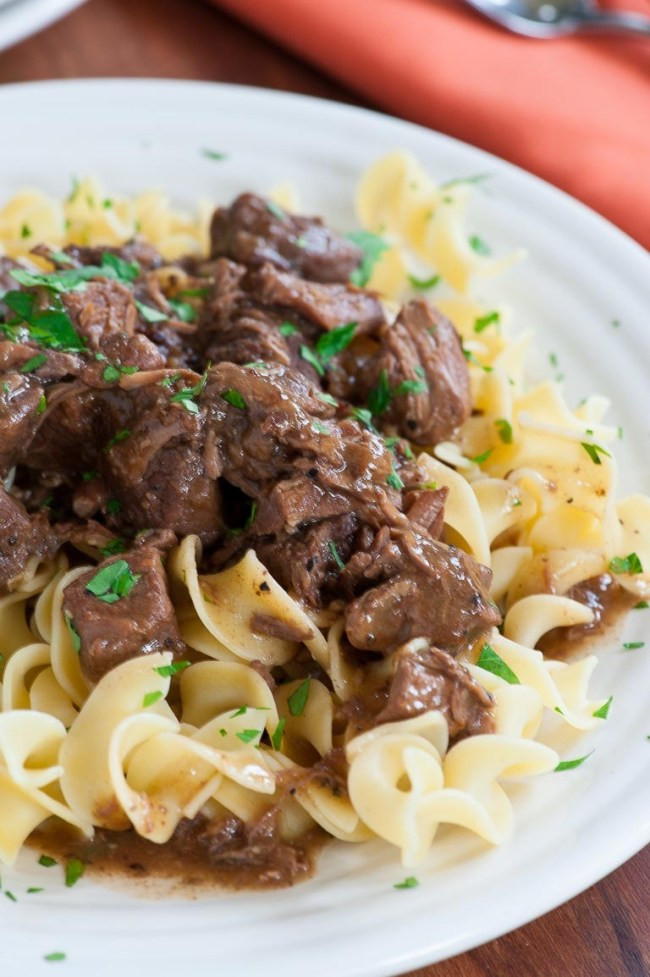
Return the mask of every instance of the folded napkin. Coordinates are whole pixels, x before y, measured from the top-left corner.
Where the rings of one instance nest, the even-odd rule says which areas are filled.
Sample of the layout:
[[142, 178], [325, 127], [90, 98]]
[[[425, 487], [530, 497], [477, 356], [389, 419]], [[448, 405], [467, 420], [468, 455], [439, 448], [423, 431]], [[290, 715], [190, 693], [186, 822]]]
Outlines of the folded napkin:
[[[212, 0], [395, 114], [442, 131], [499, 155], [550, 181], [594, 208], [646, 246], [650, 245], [650, 40], [616, 35], [539, 41], [511, 35], [479, 17], [459, 0]], [[616, 0], [617, 5], [650, 13], [648, 0]]]

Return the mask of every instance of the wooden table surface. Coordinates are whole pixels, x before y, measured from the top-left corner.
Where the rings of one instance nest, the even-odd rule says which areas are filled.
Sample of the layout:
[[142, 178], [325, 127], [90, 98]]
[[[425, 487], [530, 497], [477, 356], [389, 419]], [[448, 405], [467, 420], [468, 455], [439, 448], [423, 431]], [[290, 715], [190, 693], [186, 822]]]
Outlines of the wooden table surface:
[[[0, 54], [0, 83], [52, 78], [114, 76], [154, 76], [235, 82], [304, 93], [368, 106], [367, 102], [200, 0], [93, 0], [62, 21], [10, 50]], [[650, 973], [650, 846], [617, 871], [569, 903], [509, 935], [442, 964], [420, 970], [410, 977], [647, 977]]]

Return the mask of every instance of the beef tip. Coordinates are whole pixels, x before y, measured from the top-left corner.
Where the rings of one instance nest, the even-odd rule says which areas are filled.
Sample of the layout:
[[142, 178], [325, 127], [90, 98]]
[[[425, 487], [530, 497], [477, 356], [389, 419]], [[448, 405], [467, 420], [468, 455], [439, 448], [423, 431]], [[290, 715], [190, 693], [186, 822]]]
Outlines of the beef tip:
[[[435, 444], [451, 436], [455, 430], [470, 414], [471, 402], [468, 370], [460, 339], [452, 324], [424, 300], [414, 300], [404, 307], [395, 322], [381, 331], [379, 338], [384, 352], [375, 362], [379, 372], [385, 368], [393, 395], [388, 410], [383, 419], [396, 425], [401, 435], [419, 444]], [[400, 384], [420, 385], [413, 390], [399, 393]]]
[[[180, 394], [200, 385], [200, 377], [188, 371], [181, 375], [169, 372], [139, 373], [128, 378], [129, 385], [104, 391], [101, 397], [101, 417], [99, 423], [102, 449], [97, 463], [111, 497], [122, 505], [116, 524], [127, 529], [168, 528], [181, 537], [194, 532], [206, 543], [214, 541], [222, 529], [219, 492], [215, 479], [208, 476], [203, 455], [205, 442], [204, 417], [193, 398], [173, 400]], [[185, 407], [191, 403], [194, 412]]]
[[472, 678], [468, 670], [439, 648], [429, 646], [424, 642], [412, 642], [415, 647], [407, 645], [397, 651], [395, 656], [396, 670], [390, 686], [387, 703], [376, 719], [377, 723], [395, 722], [410, 718], [431, 710], [441, 710], [448, 724], [450, 738], [455, 739], [472, 735], [495, 732], [492, 711], [494, 701], [491, 695]]
[[388, 483], [393, 469], [392, 457], [380, 438], [350, 420], [334, 421], [335, 408], [318, 397], [321, 392], [298, 373], [285, 367], [243, 368], [226, 362], [209, 371], [208, 384], [202, 398], [208, 412], [207, 427], [216, 437], [220, 459], [220, 474], [254, 500], [265, 496], [278, 481], [304, 474], [325, 491], [339, 493], [350, 499], [350, 508], [363, 513], [367, 521], [377, 524], [405, 521], [398, 508], [402, 498]]
[[21, 373], [0, 373], [0, 476], [4, 476], [19, 459], [30, 444], [37, 428], [39, 420], [39, 411], [44, 392], [42, 387]]
[[252, 362], [273, 362], [287, 366], [291, 365], [292, 357], [287, 344], [277, 328], [281, 320], [261, 310], [249, 309], [233, 316], [230, 320], [221, 324], [221, 329], [212, 331], [204, 354], [207, 361], [215, 364], [225, 361], [241, 364]]
[[463, 551], [434, 540], [427, 534], [413, 526], [407, 529], [383, 527], [367, 551], [355, 553], [340, 576], [343, 586], [356, 594], [368, 587], [346, 607], [345, 615], [347, 636], [352, 646], [359, 649], [385, 653], [416, 637], [425, 637], [438, 647], [454, 655], [502, 619], [488, 595], [492, 572]]
[[79, 380], [68, 383], [55, 384], [47, 393], [47, 405], [44, 413], [40, 416], [37, 430], [29, 447], [21, 459], [29, 468], [41, 471], [54, 471], [69, 475], [80, 474], [95, 468], [102, 445], [97, 445], [95, 433], [101, 409], [101, 404], [95, 393]]
[[[107, 253], [114, 255], [130, 263], [136, 263], [143, 269], [148, 271], [159, 267], [165, 263], [159, 252], [151, 245], [143, 241], [133, 240], [121, 246], [104, 246], [100, 247], [72, 245], [65, 248], [65, 253], [76, 266], [96, 265], [101, 267], [103, 256]], [[53, 260], [41, 247], [34, 251]]]
[[357, 246], [326, 228], [321, 219], [296, 216], [283, 212], [263, 198], [251, 193], [241, 194], [228, 208], [220, 208], [215, 211], [211, 226], [211, 253], [213, 257], [226, 256], [247, 265], [259, 265], [267, 261], [284, 270], [291, 270], [308, 279], [319, 282], [346, 282], [353, 270], [362, 262], [363, 254]]
[[[108, 672], [123, 662], [139, 655], [168, 651], [180, 655], [184, 651], [168, 590], [166, 576], [158, 549], [144, 546], [127, 554], [108, 559], [98, 566], [87, 571], [65, 588], [63, 609], [80, 638], [80, 662], [83, 674], [90, 683], [96, 683]], [[110, 604], [85, 588], [101, 571], [118, 562], [125, 564], [125, 572], [137, 580], [128, 593]]]
[[[5, 371], [24, 372], [29, 378], [36, 377], [40, 381], [45, 382], [58, 380], [78, 375], [83, 367], [83, 359], [78, 355], [16, 342], [6, 341], [0, 343], [0, 374]], [[38, 362], [27, 371], [26, 367], [38, 357]]]
[[0, 596], [17, 586], [31, 558], [45, 559], [54, 556], [60, 544], [44, 515], [29, 515], [22, 504], [11, 496], [0, 485]]
[[108, 336], [121, 333], [133, 336], [138, 316], [132, 293], [123, 285], [116, 281], [89, 281], [84, 290], [67, 292], [63, 296], [63, 303], [77, 333], [86, 339], [91, 348], [99, 349], [101, 340]]
[[[165, 367], [166, 359], [155, 345], [145, 336], [141, 334], [130, 336], [120, 333], [107, 336], [100, 343], [100, 359], [92, 358], [87, 362], [81, 375], [83, 381], [87, 386], [103, 388], [113, 385], [134, 372], [159, 370]], [[116, 376], [116, 369], [120, 375]]]
[[262, 305], [282, 309], [301, 316], [325, 330], [330, 331], [349, 322], [357, 322], [356, 335], [373, 332], [383, 324], [385, 319], [381, 303], [374, 293], [343, 284], [324, 284], [305, 280], [290, 273], [281, 271], [267, 263], [249, 276], [248, 283], [250, 294]]
[[359, 524], [357, 518], [350, 513], [336, 517], [312, 524], [293, 534], [281, 534], [276, 539], [260, 538], [252, 541], [258, 557], [277, 581], [286, 589], [292, 591], [307, 605], [314, 608], [322, 607], [336, 593], [340, 571], [335, 555], [344, 563], [353, 551]]
[[411, 522], [428, 533], [434, 539], [439, 539], [442, 534], [444, 522], [444, 507], [448, 492], [447, 486], [443, 488], [408, 491], [404, 497], [404, 506], [406, 514]]

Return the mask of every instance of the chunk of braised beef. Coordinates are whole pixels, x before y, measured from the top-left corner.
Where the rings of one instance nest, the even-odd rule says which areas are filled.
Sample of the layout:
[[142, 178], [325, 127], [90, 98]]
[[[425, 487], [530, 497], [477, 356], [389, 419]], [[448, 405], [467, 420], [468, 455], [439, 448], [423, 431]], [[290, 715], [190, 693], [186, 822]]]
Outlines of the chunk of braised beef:
[[73, 477], [96, 467], [101, 447], [97, 442], [95, 434], [101, 412], [101, 403], [95, 392], [79, 379], [71, 382], [56, 384], [48, 389], [45, 410], [38, 419], [38, 426], [28, 450], [23, 455], [21, 461], [30, 468], [41, 471], [57, 471]]
[[296, 314], [325, 330], [330, 331], [344, 324], [353, 322], [357, 324], [355, 335], [373, 332], [385, 322], [385, 316], [377, 294], [344, 284], [330, 284], [307, 281], [291, 273], [281, 271], [267, 262], [256, 272], [249, 275], [247, 282], [249, 292], [256, 301], [265, 306]]
[[435, 444], [451, 436], [456, 429], [470, 414], [471, 402], [468, 370], [459, 335], [449, 321], [424, 300], [415, 300], [403, 307], [395, 323], [384, 328], [378, 336], [383, 351], [376, 363], [379, 374], [385, 368], [393, 395], [383, 419], [396, 425], [402, 435], [419, 444]]
[[282, 269], [292, 271], [314, 281], [325, 282], [345, 282], [362, 260], [362, 252], [357, 246], [324, 226], [322, 219], [290, 215], [260, 196], [250, 193], [241, 194], [228, 208], [220, 208], [215, 211], [211, 225], [211, 253], [213, 257], [225, 256], [248, 265], [259, 265], [267, 261]]
[[265, 565], [273, 577], [286, 589], [292, 591], [308, 606], [319, 608], [337, 595], [340, 566], [338, 561], [345, 562], [353, 552], [359, 526], [358, 520], [354, 514], [347, 513], [305, 526], [300, 530], [291, 534], [280, 534], [275, 540], [262, 537], [251, 541], [261, 562]]
[[[185, 647], [180, 637], [173, 607], [169, 595], [166, 575], [158, 548], [146, 546], [108, 559], [98, 566], [87, 571], [67, 585], [64, 592], [63, 610], [80, 639], [80, 662], [83, 674], [93, 684], [118, 665], [137, 656], [166, 651], [181, 655]], [[124, 560], [128, 565], [128, 572], [136, 579], [128, 593], [111, 603], [85, 589], [99, 572], [119, 560]]]
[[386, 705], [376, 718], [377, 724], [405, 720], [431, 710], [441, 710], [447, 722], [450, 738], [454, 739], [477, 734], [490, 733], [494, 731], [493, 707], [494, 701], [491, 695], [473, 679], [468, 670], [447, 653], [424, 642], [415, 641], [397, 651], [395, 655], [395, 673], [392, 679]]
[[99, 349], [102, 340], [110, 336], [123, 333], [130, 337], [135, 331], [138, 315], [132, 292], [119, 282], [111, 280], [88, 282], [83, 290], [66, 292], [62, 297], [64, 308], [78, 334], [85, 339], [90, 349]]
[[275, 483], [300, 475], [306, 476], [325, 491], [339, 493], [348, 498], [351, 510], [362, 514], [365, 520], [375, 525], [404, 521], [400, 511], [401, 497], [388, 481], [393, 471], [393, 459], [381, 439], [351, 420], [335, 421], [336, 408], [322, 399], [319, 390], [302, 375], [287, 368], [276, 366], [266, 369], [246, 368], [222, 362], [210, 371], [202, 402], [206, 405], [208, 428], [215, 434], [220, 461], [220, 474], [254, 500], [268, 495]]
[[[143, 241], [134, 240], [120, 246], [87, 246], [71, 245], [65, 248], [64, 252], [73, 263], [78, 266], [94, 265], [101, 266], [103, 258], [106, 253], [114, 255], [129, 263], [136, 262], [143, 270], [151, 270], [164, 264], [164, 260], [155, 247]], [[49, 254], [41, 248], [36, 248], [35, 252], [49, 258]]]
[[444, 522], [444, 508], [448, 492], [447, 486], [435, 489], [413, 490], [406, 493], [403, 500], [405, 512], [411, 522], [428, 533], [434, 539], [439, 539], [442, 534]]
[[358, 595], [345, 607], [346, 636], [355, 648], [388, 654], [412, 638], [424, 637], [450, 654], [455, 654], [501, 620], [498, 610], [488, 596], [492, 572], [463, 551], [435, 540], [417, 528], [390, 528], [386, 525], [378, 532], [368, 551], [355, 553], [341, 574], [341, 582], [349, 593]]
[[139, 334], [128, 336], [122, 333], [108, 335], [99, 345], [100, 359], [93, 356], [87, 359], [80, 378], [89, 386], [103, 388], [114, 385], [134, 372], [159, 370], [165, 367], [166, 360], [158, 348], [146, 336]]
[[44, 514], [30, 515], [19, 501], [14, 498], [0, 485], [0, 596], [17, 586], [29, 563], [32, 558], [45, 559], [53, 556], [59, 548], [59, 541]]
[[0, 373], [0, 477], [5, 476], [11, 467], [18, 462], [32, 441], [38, 425], [44, 392], [42, 386], [19, 372]]

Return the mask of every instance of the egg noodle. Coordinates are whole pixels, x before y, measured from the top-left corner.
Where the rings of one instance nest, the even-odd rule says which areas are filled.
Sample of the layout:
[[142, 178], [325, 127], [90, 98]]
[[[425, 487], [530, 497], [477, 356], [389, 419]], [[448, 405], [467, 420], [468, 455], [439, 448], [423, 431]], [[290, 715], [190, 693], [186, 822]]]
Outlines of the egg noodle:
[[[591, 730], [606, 719], [608, 702], [589, 697], [588, 683], [597, 661], [592, 655], [570, 663], [547, 659], [534, 646], [550, 629], [591, 622], [592, 610], [565, 595], [575, 585], [609, 570], [640, 601], [650, 596], [650, 499], [640, 494], [616, 500], [617, 466], [610, 447], [617, 433], [602, 420], [608, 402], [594, 395], [572, 411], [553, 380], [531, 388], [525, 385], [524, 356], [531, 334], [509, 335], [505, 312], [480, 306], [470, 295], [473, 281], [500, 273], [522, 255], [493, 258], [479, 240], [468, 238], [462, 222], [472, 182], [437, 186], [414, 158], [397, 151], [376, 162], [362, 177], [355, 202], [361, 227], [386, 241], [367, 286], [381, 292], [389, 305], [418, 289], [438, 305], [460, 331], [469, 365], [474, 411], [454, 440], [423, 450], [416, 461], [435, 484], [447, 487], [444, 537], [493, 570], [492, 597], [503, 610], [504, 625], [460, 656], [474, 678], [494, 696], [495, 733], [469, 737], [451, 746], [443, 713], [434, 711], [352, 735], [334, 724], [335, 709], [358, 692], [359, 672], [342, 652], [343, 619], [339, 610], [310, 613], [273, 579], [251, 549], [236, 566], [207, 576], [199, 572], [200, 542], [190, 535], [173, 552], [168, 563], [172, 598], [184, 641], [200, 660], [178, 670], [169, 653], [143, 655], [118, 665], [90, 689], [62, 609], [64, 588], [89, 567], [69, 568], [65, 558], [28, 568], [16, 589], [0, 600], [0, 861], [11, 864], [31, 831], [53, 814], [91, 837], [94, 827], [134, 831], [153, 842], [164, 845], [183, 818], [231, 813], [249, 822], [277, 804], [283, 839], [293, 841], [315, 824], [341, 841], [360, 842], [378, 836], [399, 848], [404, 866], [415, 866], [427, 854], [440, 823], [459, 825], [495, 845], [509, 838], [514, 813], [501, 779], [545, 774], [558, 767], [559, 754], [536, 738], [545, 709], [576, 730]], [[35, 190], [20, 192], [0, 212], [0, 246], [9, 257], [26, 257], [36, 243], [118, 245], [138, 235], [168, 258], [208, 252], [209, 206], [193, 217], [174, 212], [164, 194], [150, 191], [130, 199], [111, 198], [95, 179], [81, 181], [63, 203]], [[336, 748], [343, 747], [349, 766], [347, 794], [307, 777], [293, 794], [278, 789], [278, 776]], [[248, 624], [258, 610], [311, 636], [304, 644], [332, 684], [290, 676], [300, 642], [254, 634]], [[285, 667], [288, 680], [272, 691], [252, 663]], [[172, 681], [180, 686], [180, 716], [166, 702]], [[389, 662], [366, 666], [380, 680]], [[284, 207], [292, 202], [286, 187], [279, 192]], [[419, 638], [411, 642], [413, 652], [427, 643]]]

